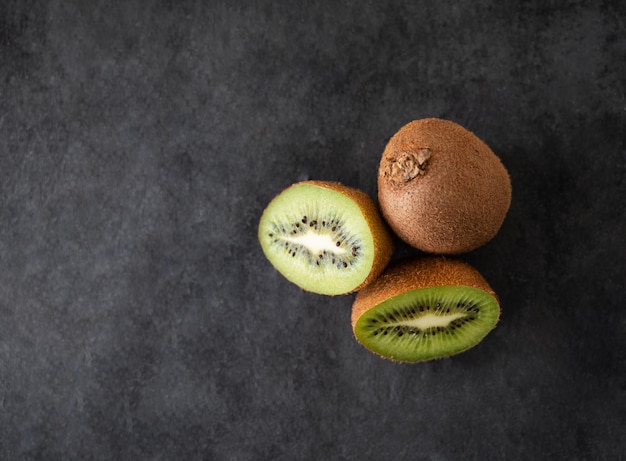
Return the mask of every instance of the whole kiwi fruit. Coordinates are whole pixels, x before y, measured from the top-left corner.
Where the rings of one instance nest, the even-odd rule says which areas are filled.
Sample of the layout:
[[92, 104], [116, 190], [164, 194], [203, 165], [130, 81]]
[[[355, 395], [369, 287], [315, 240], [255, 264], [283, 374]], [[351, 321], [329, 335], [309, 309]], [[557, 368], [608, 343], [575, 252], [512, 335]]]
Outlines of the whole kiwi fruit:
[[498, 232], [510, 207], [512, 190], [509, 174], [501, 161], [483, 141], [470, 131], [451, 121], [434, 118], [411, 121], [401, 128], [389, 141], [385, 148], [379, 165], [378, 178], [378, 196], [380, 209], [385, 219], [394, 232], [405, 242], [418, 249], [428, 253], [453, 255], [469, 252], [489, 242]]
[[408, 362], [417, 362], [446, 357], [462, 352], [478, 344], [497, 324], [500, 313], [499, 299], [487, 282], [475, 268], [462, 261], [441, 256], [426, 256], [395, 261], [390, 264], [376, 281], [357, 293], [352, 310], [352, 327], [356, 339], [369, 350], [381, 356], [395, 361]]
[[329, 295], [345, 294], [356, 291], [373, 281], [382, 271], [390, 260], [393, 249], [392, 237], [372, 199], [364, 192], [337, 182], [321, 181], [304, 181], [292, 185], [278, 194], [263, 211], [258, 230], [258, 237], [265, 256], [283, 276], [306, 291]]

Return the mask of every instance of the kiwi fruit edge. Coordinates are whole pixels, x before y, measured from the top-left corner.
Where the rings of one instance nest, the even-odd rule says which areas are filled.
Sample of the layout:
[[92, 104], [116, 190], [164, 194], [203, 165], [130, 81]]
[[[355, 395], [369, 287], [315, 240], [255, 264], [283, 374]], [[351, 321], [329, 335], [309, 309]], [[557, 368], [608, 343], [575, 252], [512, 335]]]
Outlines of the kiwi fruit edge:
[[512, 190], [509, 174], [500, 160], [485, 143], [470, 131], [451, 121], [434, 118], [414, 120], [402, 127], [388, 142], [383, 152], [378, 171], [378, 198], [380, 209], [387, 223], [398, 237], [410, 245], [427, 253], [453, 255], [469, 252], [485, 244], [494, 238], [501, 226], [510, 207]]
[[352, 309], [352, 329], [358, 342], [375, 354], [397, 362], [418, 362], [452, 356], [477, 345], [498, 324], [500, 313], [499, 299], [482, 275], [474, 268], [461, 260], [439, 256], [422, 256], [392, 262], [376, 281], [366, 287], [357, 294]]
[[[337, 182], [311, 180], [295, 183], [278, 194], [265, 209], [259, 223], [258, 238], [266, 257], [283, 276], [306, 291], [328, 295], [347, 294], [358, 290], [375, 280], [389, 262], [393, 251], [393, 241], [389, 231], [372, 199], [364, 192]], [[305, 235], [311, 231], [333, 239], [339, 252], [344, 246], [342, 238], [358, 241], [343, 259], [335, 256], [334, 249], [329, 248], [314, 255], [301, 244], [287, 240], [292, 236]]]

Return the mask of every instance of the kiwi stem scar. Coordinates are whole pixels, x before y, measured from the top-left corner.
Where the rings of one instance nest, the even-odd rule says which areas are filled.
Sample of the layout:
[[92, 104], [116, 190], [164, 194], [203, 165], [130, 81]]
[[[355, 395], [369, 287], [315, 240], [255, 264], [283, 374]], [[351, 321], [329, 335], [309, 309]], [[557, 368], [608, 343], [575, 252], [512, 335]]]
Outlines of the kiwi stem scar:
[[281, 237], [283, 240], [304, 246], [313, 254], [319, 254], [325, 251], [331, 252], [338, 255], [346, 253], [346, 249], [340, 246], [337, 246], [337, 241], [330, 236], [332, 235], [321, 235], [314, 233], [308, 233], [304, 235], [299, 235], [294, 237], [286, 236]]
[[389, 163], [387, 167], [386, 174], [390, 176], [391, 180], [397, 183], [404, 183], [410, 181], [416, 177], [421, 175], [425, 175], [427, 165], [431, 156], [430, 149], [424, 148], [416, 152], [403, 153], [394, 160]]
[[445, 315], [437, 315], [430, 313], [416, 318], [404, 320], [396, 322], [388, 322], [387, 325], [398, 325], [416, 327], [423, 331], [433, 327], [446, 327], [451, 322], [459, 318], [465, 317], [467, 315], [460, 313], [453, 313]]

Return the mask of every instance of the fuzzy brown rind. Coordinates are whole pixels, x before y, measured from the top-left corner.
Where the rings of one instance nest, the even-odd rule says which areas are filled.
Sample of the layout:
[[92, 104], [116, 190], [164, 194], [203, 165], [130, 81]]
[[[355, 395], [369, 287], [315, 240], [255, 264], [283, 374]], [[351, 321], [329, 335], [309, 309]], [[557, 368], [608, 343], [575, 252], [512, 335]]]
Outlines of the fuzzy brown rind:
[[328, 181], [310, 180], [299, 184], [308, 184], [333, 190], [342, 194], [353, 200], [359, 207], [372, 233], [374, 245], [374, 259], [370, 271], [368, 275], [359, 286], [355, 287], [350, 293], [356, 292], [372, 283], [381, 273], [386, 267], [390, 261], [393, 250], [393, 242], [391, 234], [380, 213], [376, 205], [369, 195], [362, 191], [345, 185], [341, 183]]
[[383, 302], [400, 294], [417, 289], [439, 286], [466, 286], [480, 289], [488, 293], [498, 300], [496, 294], [481, 274], [474, 268], [468, 264], [457, 259], [448, 258], [441, 256], [427, 256], [419, 258], [413, 258], [392, 262], [376, 280], [358, 293], [353, 304], [351, 320], [353, 330], [358, 320], [365, 312]]
[[508, 172], [500, 160], [483, 141], [471, 132], [456, 123], [440, 119], [430, 118], [411, 122], [400, 129], [389, 141], [383, 153], [379, 167], [378, 180], [378, 196], [381, 212], [387, 223], [400, 238], [412, 246], [428, 253], [441, 254], [459, 254], [471, 251], [492, 240], [500, 229], [511, 203], [511, 182]]

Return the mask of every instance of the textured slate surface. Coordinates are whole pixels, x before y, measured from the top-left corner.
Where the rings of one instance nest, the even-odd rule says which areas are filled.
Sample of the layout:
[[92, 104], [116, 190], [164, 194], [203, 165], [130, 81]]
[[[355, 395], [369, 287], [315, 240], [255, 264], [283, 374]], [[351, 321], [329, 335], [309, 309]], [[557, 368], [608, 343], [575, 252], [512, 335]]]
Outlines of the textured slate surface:
[[[131, 459], [292, 460], [623, 459], [626, 452], [626, 311], [624, 307], [626, 211], [626, 10], [623, 2], [478, 1], [474, 2], [318, 2], [304, 6], [291, 2], [157, 2], [3, 1], [0, 10], [0, 459]], [[262, 208], [285, 186], [306, 178], [342, 181], [376, 196], [376, 169], [386, 140], [407, 121], [433, 116], [451, 119], [474, 131], [499, 154], [513, 177], [513, 204], [500, 234], [488, 245], [463, 257], [483, 273], [501, 297], [504, 312], [499, 327], [477, 348], [445, 361], [403, 366], [377, 358], [355, 342], [349, 325], [352, 296], [330, 298], [302, 292], [279, 276], [263, 257], [255, 235]], [[417, 253], [398, 242], [395, 258]]]

